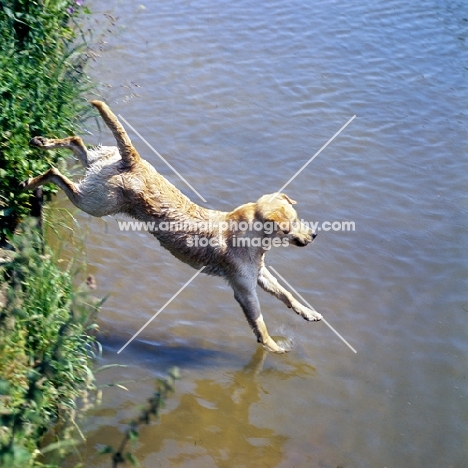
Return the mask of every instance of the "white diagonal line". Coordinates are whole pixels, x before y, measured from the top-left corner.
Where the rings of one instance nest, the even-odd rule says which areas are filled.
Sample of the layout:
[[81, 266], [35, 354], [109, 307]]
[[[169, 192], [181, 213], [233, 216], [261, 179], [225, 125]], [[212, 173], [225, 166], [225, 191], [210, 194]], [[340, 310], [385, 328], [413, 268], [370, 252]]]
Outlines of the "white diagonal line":
[[357, 116], [355, 115], [349, 119], [347, 123], [337, 132], [329, 139], [327, 143], [320, 148], [302, 167], [296, 172], [294, 176], [293, 176], [274, 194], [272, 196], [269, 201], [273, 200], [273, 198], [284, 190], [284, 188], [288, 185], [307, 167], [325, 148], [344, 130], [354, 119]]
[[194, 274], [190, 280], [181, 287], [177, 293], [173, 295], [171, 299], [169, 299], [163, 307], [159, 309], [159, 311], [154, 314], [153, 317], [148, 320], [145, 325], [142, 326], [133, 336], [116, 354], [119, 354], [139, 335], [158, 315], [188, 286], [202, 271], [206, 266], [204, 266]]
[[[298, 297], [302, 299], [302, 300], [307, 306], [313, 310], [315, 310], [290, 284], [272, 267], [272, 266], [268, 267], [277, 274], [280, 278]], [[322, 316], [322, 321], [344, 342], [354, 353], [358, 352], [344, 339], [342, 335], [335, 330]]]
[[144, 143], [166, 164], [185, 184], [202, 200], [206, 203], [207, 202], [203, 196], [176, 170], [154, 147], [127, 121], [127, 120], [120, 114], [117, 115], [133, 132], [137, 134]]

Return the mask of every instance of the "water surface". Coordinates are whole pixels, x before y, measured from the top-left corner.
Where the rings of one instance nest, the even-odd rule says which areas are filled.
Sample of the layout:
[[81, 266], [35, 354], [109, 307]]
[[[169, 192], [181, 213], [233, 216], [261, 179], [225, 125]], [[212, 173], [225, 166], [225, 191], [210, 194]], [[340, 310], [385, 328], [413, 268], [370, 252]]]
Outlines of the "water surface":
[[[258, 292], [270, 334], [289, 337], [294, 343], [293, 351], [285, 356], [267, 355], [259, 348], [229, 288], [220, 279], [199, 276], [120, 355], [116, 352], [195, 272], [163, 250], [149, 234], [119, 232], [115, 218], [101, 220], [78, 214], [76, 219], [87, 228], [87, 256], [101, 294], [111, 294], [100, 315], [104, 364], [115, 363], [128, 365], [103, 372], [99, 382], [127, 381], [128, 392], [115, 388], [105, 390], [103, 405], [91, 414], [85, 426], [88, 443], [81, 449], [86, 466], [109, 467], [108, 459], [96, 455], [96, 444], [118, 445], [128, 421], [154, 389], [154, 379], [176, 364], [183, 375], [159, 422], [143, 429], [135, 453], [144, 467], [465, 467], [468, 453], [467, 327], [468, 311], [467, 282], [467, 40], [468, 10], [465, 2], [434, 0], [415, 2], [396, 0], [371, 2], [275, 0], [257, 2], [165, 1], [138, 3], [94, 1], [92, 10], [109, 12], [118, 18], [91, 72], [111, 106], [134, 126], [208, 202], [204, 204], [133, 132], [131, 136], [140, 153], [193, 200], [211, 208], [227, 210], [281, 188], [353, 115], [357, 118], [284, 190], [295, 200], [301, 218], [312, 221], [354, 220], [356, 232], [321, 232], [307, 249], [277, 249], [268, 254], [268, 261], [359, 351], [354, 355], [323, 323], [306, 323], [264, 292]], [[113, 144], [109, 131], [89, 136], [88, 142]]]

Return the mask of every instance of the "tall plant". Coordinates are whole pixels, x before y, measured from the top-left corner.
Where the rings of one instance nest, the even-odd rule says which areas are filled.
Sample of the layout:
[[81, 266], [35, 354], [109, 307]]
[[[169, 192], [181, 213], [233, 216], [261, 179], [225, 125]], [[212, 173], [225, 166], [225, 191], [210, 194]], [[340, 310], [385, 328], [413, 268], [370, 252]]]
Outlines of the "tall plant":
[[[74, 23], [76, 16], [82, 12], [89, 13], [80, 0], [48, 0], [40, 1], [18, 0], [0, 0], [0, 107], [0, 238], [4, 238], [12, 232], [20, 219], [30, 213], [31, 195], [20, 190], [19, 185], [21, 181], [45, 171], [52, 164], [57, 164], [60, 158], [59, 153], [48, 153], [45, 159], [41, 153], [29, 149], [28, 142], [33, 136], [42, 135], [53, 137], [62, 137], [73, 133], [90, 108], [82, 98], [84, 92], [90, 88], [90, 81], [83, 69], [87, 61], [86, 42]], [[57, 189], [48, 186], [44, 191], [47, 197]]]
[[48, 248], [42, 254], [41, 237], [39, 231], [28, 223], [22, 223], [23, 232], [12, 239], [15, 250], [13, 260], [0, 269], [0, 283], [5, 302], [0, 311], [0, 466], [24, 468], [35, 465], [43, 435], [58, 422], [54, 429], [55, 437], [59, 442], [48, 448], [61, 448], [72, 441], [70, 430], [74, 425], [76, 414], [76, 400], [80, 397], [84, 400], [89, 392], [96, 390], [92, 370], [93, 355], [98, 348], [92, 332], [97, 327], [93, 322], [99, 304], [93, 302], [85, 288], [77, 289], [73, 284], [73, 271], [71, 267], [63, 271]]

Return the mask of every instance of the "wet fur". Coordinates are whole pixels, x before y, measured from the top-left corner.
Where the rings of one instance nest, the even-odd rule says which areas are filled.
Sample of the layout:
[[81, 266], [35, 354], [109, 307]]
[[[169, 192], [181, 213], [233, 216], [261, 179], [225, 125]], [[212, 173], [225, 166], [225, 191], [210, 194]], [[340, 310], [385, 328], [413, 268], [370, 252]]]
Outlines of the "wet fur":
[[[240, 247], [232, 245], [234, 237], [243, 236], [286, 239], [290, 243], [305, 247], [316, 235], [298, 221], [297, 214], [292, 205], [296, 203], [285, 194], [265, 195], [255, 202], [242, 205], [230, 212], [225, 212], [207, 209], [194, 203], [161, 175], [146, 161], [140, 157], [123, 127], [107, 105], [99, 101], [92, 101], [116, 139], [117, 147], [102, 146], [88, 150], [80, 137], [74, 136], [62, 139], [32, 138], [31, 145], [41, 149], [68, 148], [73, 152], [86, 168], [85, 178], [77, 183], [71, 181], [54, 168], [39, 176], [21, 183], [24, 190], [31, 190], [50, 181], [63, 189], [72, 203], [88, 214], [98, 217], [122, 213], [143, 222], [172, 222], [185, 223], [191, 227], [183, 231], [154, 230], [153, 235], [159, 239], [161, 245], [182, 261], [198, 269], [205, 265], [203, 273], [224, 277], [233, 288], [235, 298], [239, 303], [259, 342], [268, 350], [279, 353], [289, 350], [288, 346], [276, 343], [269, 335], [261, 313], [256, 291], [257, 284], [283, 302], [308, 321], [321, 320], [321, 314], [300, 304], [291, 293], [281, 286], [264, 264], [265, 249], [261, 247]], [[231, 221], [242, 222], [297, 222], [297, 227], [285, 230], [279, 229], [272, 233], [260, 232], [234, 232], [227, 229], [221, 231], [217, 224]], [[219, 245], [203, 247], [190, 245], [190, 240], [196, 235], [200, 237], [222, 239]], [[197, 224], [202, 223], [207, 224], [211, 220], [211, 228], [201, 229]]]

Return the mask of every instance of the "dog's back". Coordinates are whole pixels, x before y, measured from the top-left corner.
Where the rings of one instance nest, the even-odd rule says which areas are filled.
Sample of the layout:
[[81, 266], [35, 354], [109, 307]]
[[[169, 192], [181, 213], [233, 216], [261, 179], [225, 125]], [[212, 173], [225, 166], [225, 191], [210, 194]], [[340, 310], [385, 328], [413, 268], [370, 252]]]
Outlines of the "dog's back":
[[[93, 100], [92, 104], [96, 107], [116, 138], [117, 147], [98, 147], [89, 151], [80, 137], [75, 136], [59, 139], [36, 137], [31, 140], [31, 145], [44, 149], [67, 148], [74, 152], [86, 168], [86, 176], [77, 185], [54, 168], [21, 184], [24, 189], [33, 189], [46, 183], [53, 182], [62, 188], [75, 206], [92, 215], [100, 217], [111, 214], [124, 213], [142, 222], [150, 223], [150, 232], [160, 240], [161, 245], [182, 261], [209, 274], [224, 277], [233, 288], [235, 298], [241, 306], [259, 342], [268, 349], [275, 352], [286, 352], [288, 348], [278, 344], [270, 337], [262, 316], [255, 289], [257, 284], [283, 302], [308, 321], [321, 320], [321, 315], [299, 303], [287, 290], [283, 288], [265, 267], [264, 255], [271, 240], [287, 241], [299, 246], [304, 246], [311, 242], [315, 236], [309, 228], [303, 230], [292, 205], [297, 203], [284, 194], [272, 194], [263, 196], [256, 202], [243, 205], [228, 213], [208, 209], [195, 204], [138, 154], [120, 122], [105, 103]], [[277, 223], [281, 228], [265, 229], [268, 224]], [[254, 225], [260, 225], [260, 229], [252, 231]], [[241, 236], [244, 243], [236, 243]]]

